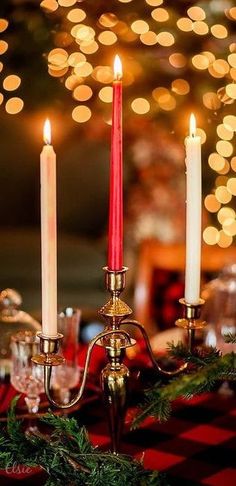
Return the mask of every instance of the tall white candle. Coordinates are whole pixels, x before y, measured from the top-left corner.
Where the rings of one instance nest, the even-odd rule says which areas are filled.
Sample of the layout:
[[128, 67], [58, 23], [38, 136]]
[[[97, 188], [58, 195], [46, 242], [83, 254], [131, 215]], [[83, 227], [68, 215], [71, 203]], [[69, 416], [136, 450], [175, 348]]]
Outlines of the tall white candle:
[[57, 241], [56, 218], [56, 155], [51, 144], [51, 129], [49, 120], [46, 120], [44, 127], [44, 140], [45, 144], [40, 156], [41, 201], [41, 259], [42, 281], [42, 333], [47, 336], [57, 336]]
[[185, 276], [185, 299], [187, 303], [194, 304], [198, 303], [200, 296], [200, 279], [201, 257], [201, 223], [202, 209], [201, 156], [201, 140], [199, 136], [196, 136], [196, 123], [194, 115], [191, 113], [190, 120], [190, 135], [185, 139], [186, 151], [186, 194], [187, 192], [186, 201], [186, 265]]

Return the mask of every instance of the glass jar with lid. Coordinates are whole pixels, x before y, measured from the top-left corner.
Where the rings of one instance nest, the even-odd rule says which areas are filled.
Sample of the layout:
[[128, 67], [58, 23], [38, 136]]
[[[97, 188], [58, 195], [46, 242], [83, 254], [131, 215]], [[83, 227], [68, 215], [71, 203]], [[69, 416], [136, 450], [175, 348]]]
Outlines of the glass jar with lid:
[[9, 380], [10, 376], [11, 354], [10, 343], [11, 345], [11, 336], [20, 331], [31, 331], [35, 333], [41, 329], [40, 323], [33, 318], [32, 316], [20, 309], [22, 302], [21, 295], [16, 290], [8, 288], [0, 292], [0, 382], [5, 382]]

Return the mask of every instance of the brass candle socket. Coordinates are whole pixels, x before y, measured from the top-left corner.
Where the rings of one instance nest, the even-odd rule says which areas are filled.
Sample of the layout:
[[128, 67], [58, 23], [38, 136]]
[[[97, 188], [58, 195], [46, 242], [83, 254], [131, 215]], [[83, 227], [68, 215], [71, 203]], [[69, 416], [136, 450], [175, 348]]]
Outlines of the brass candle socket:
[[43, 335], [40, 331], [37, 334], [40, 340], [40, 354], [33, 357], [32, 360], [35, 364], [47, 366], [56, 366], [60, 365], [64, 363], [65, 359], [57, 353], [58, 353], [60, 347], [60, 343], [63, 338], [63, 335], [58, 333], [57, 336], [53, 337]]
[[201, 309], [205, 302], [203, 299], [199, 299], [198, 303], [194, 304], [187, 303], [184, 298], [179, 300], [183, 307], [183, 318], [176, 320], [176, 326], [184, 329], [187, 331], [188, 339], [188, 347], [191, 352], [193, 348], [195, 340], [195, 331], [205, 328], [206, 322], [200, 319]]

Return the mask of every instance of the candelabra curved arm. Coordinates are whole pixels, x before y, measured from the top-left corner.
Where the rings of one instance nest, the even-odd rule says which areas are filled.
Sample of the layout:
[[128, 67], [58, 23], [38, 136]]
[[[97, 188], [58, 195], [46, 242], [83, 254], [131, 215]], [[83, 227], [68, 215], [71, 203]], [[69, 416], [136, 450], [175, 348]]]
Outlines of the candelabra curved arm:
[[176, 370], [170, 371], [165, 370], [160, 366], [153, 353], [147, 333], [143, 325], [137, 321], [132, 319], [126, 319], [122, 321], [121, 325], [132, 325], [138, 328], [142, 334], [143, 337], [145, 342], [148, 353], [153, 365], [160, 374], [167, 376], [175, 376], [182, 372], [183, 371], [188, 367], [188, 363], [185, 363], [177, 368]]
[[86, 383], [90, 361], [92, 352], [95, 344], [100, 340], [110, 335], [118, 334], [124, 336], [127, 340], [131, 346], [131, 339], [128, 333], [124, 330], [117, 330], [106, 330], [100, 333], [91, 340], [88, 347], [85, 363], [83, 377], [80, 389], [78, 393], [70, 402], [66, 404], [62, 404], [55, 401], [51, 395], [50, 388], [51, 376], [52, 370], [52, 366], [44, 365], [44, 374], [45, 392], [48, 399], [50, 403], [56, 407], [61, 409], [65, 409], [69, 408], [73, 406], [79, 402], [83, 395]]

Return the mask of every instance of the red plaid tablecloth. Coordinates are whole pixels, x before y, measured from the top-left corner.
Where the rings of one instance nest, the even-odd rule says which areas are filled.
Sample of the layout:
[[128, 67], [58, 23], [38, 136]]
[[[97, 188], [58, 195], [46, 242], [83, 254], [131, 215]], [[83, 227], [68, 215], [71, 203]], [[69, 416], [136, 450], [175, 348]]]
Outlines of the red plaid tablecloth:
[[[236, 403], [235, 396], [225, 395], [216, 392], [197, 397], [189, 401], [179, 401], [174, 407], [172, 417], [168, 422], [161, 424], [149, 418], [140, 428], [134, 431], [130, 431], [131, 416], [135, 413], [133, 409], [128, 410], [121, 451], [137, 458], [143, 458], [146, 467], [163, 471], [167, 474], [170, 484], [174, 486], [194, 486], [198, 485], [221, 486], [236, 486]], [[76, 413], [79, 422], [87, 426], [92, 443], [106, 450], [110, 447], [108, 428], [106, 417], [100, 399], [84, 407]], [[10, 486], [16, 484], [24, 484], [24, 486], [41, 485], [45, 482], [45, 476], [39, 473], [37, 476], [25, 477], [21, 482], [9, 477], [0, 477], [0, 486]], [[96, 372], [101, 366], [104, 356], [103, 351], [99, 348], [98, 353], [91, 364], [92, 371]], [[7, 406], [14, 392], [10, 387], [6, 393], [0, 392], [1, 409]], [[144, 364], [142, 353], [139, 358], [139, 366]], [[84, 352], [80, 358], [83, 363]]]

